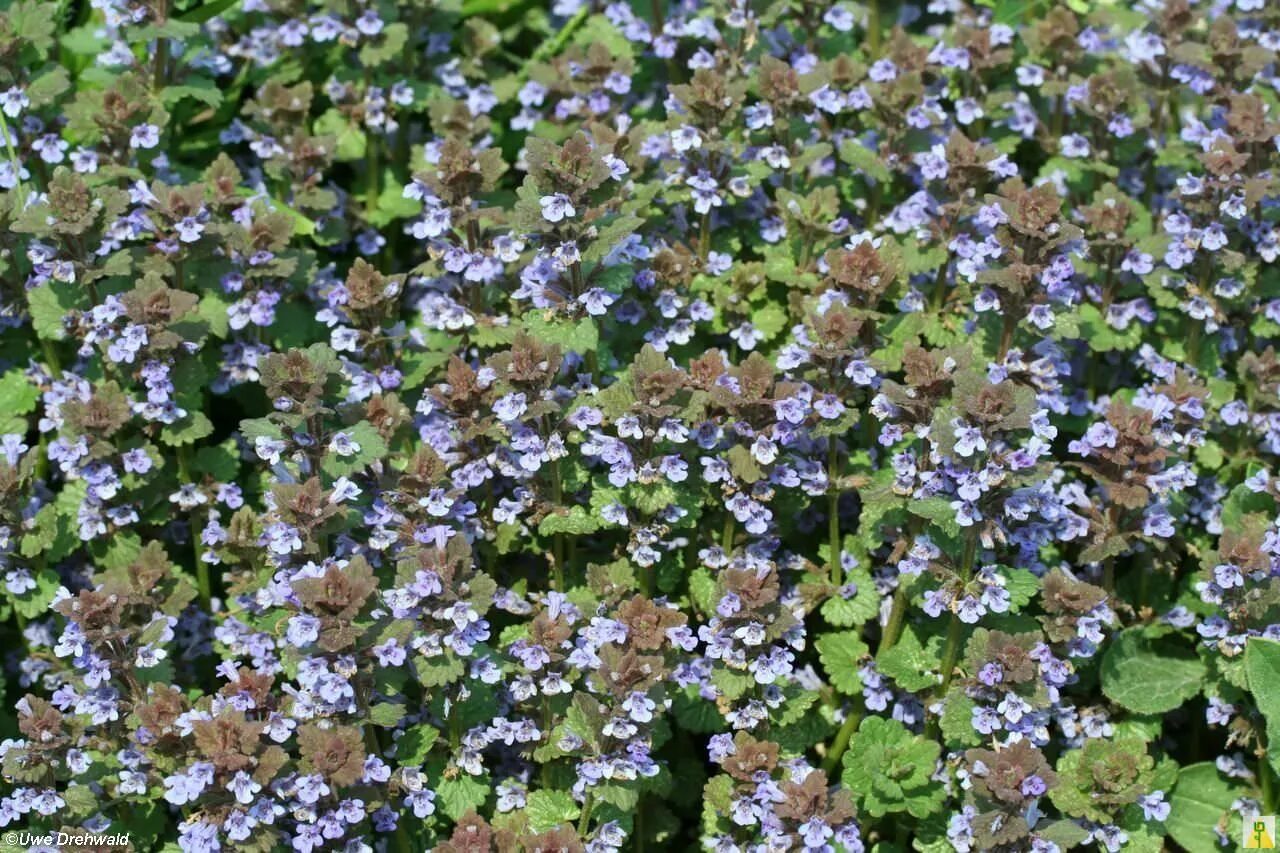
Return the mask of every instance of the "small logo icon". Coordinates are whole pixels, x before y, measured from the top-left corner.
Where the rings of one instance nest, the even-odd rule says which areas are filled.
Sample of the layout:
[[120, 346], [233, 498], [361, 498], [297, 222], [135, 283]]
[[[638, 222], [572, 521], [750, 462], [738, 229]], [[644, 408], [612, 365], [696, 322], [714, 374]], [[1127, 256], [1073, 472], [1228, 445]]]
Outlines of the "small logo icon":
[[1275, 834], [1275, 816], [1243, 816], [1242, 821], [1243, 849], [1276, 849]]

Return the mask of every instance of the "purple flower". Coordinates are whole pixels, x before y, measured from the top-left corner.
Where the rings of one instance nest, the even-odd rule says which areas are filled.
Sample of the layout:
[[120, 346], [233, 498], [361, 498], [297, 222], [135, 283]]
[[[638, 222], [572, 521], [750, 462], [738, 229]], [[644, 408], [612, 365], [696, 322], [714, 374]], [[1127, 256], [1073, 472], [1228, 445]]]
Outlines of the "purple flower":
[[540, 202], [543, 217], [547, 222], [557, 223], [565, 219], [574, 217], [576, 212], [568, 196], [562, 193], [558, 193], [541, 197]]

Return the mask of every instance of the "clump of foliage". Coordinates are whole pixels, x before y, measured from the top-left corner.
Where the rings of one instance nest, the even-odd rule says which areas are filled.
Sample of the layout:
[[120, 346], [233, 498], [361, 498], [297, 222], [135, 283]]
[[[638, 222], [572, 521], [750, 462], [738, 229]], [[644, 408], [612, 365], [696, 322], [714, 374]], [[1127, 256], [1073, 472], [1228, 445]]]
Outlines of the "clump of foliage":
[[135, 850], [580, 851], [1214, 851], [1237, 844], [1241, 817], [1280, 811], [1280, 547], [1280, 61], [1280, 6], [1259, 0], [1120, 2], [686, 0], [643, 2], [439, 0], [0, 0], [0, 828], [130, 834]]

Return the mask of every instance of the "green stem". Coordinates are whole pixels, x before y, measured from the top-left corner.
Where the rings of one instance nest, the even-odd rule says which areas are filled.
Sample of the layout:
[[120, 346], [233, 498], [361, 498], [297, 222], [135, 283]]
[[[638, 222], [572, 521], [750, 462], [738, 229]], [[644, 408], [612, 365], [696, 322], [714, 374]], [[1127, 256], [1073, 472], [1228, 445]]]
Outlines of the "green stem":
[[1012, 345], [1013, 340], [1017, 324], [1017, 318], [1011, 313], [1007, 313], [1003, 316], [1002, 327], [1002, 331], [997, 358], [997, 362], [1002, 362], [1007, 354]]
[[[553, 536], [553, 579], [556, 591], [565, 592], [565, 545], [564, 534], [556, 532]], [[554, 506], [559, 507], [563, 505], [563, 486], [559, 460], [552, 463], [552, 497]]]
[[53, 342], [42, 337], [40, 341], [42, 353], [49, 368], [51, 374], [55, 379], [60, 378], [62, 373], [61, 362]]
[[1274, 813], [1276, 803], [1275, 798], [1274, 772], [1271, 767], [1267, 756], [1262, 756], [1258, 762], [1258, 774], [1260, 783], [1262, 803], [1264, 807], [1264, 812], [1269, 814]]
[[381, 181], [379, 151], [379, 142], [380, 138], [378, 134], [370, 134], [366, 146], [366, 169], [368, 177], [365, 199], [366, 219], [371, 218], [376, 212], [378, 205], [381, 188]]
[[578, 825], [578, 834], [583, 837], [587, 835], [589, 830], [591, 813], [594, 805], [594, 793], [588, 789], [585, 797]]
[[839, 518], [839, 507], [840, 491], [837, 485], [839, 475], [838, 468], [838, 444], [832, 435], [828, 440], [827, 476], [828, 480], [828, 538], [830, 569], [829, 574], [831, 584], [837, 587], [843, 586], [843, 573], [841, 561], [841, 542]]
[[[936, 696], [945, 697], [952, 681], [955, 668], [958, 662], [966, 626], [955, 612], [950, 614], [947, 635], [942, 658], [942, 682]], [[967, 584], [971, 576], [976, 556], [978, 540], [977, 529], [972, 527], [966, 538], [966, 544], [960, 571], [962, 586]], [[936, 733], [938, 721], [934, 718], [929, 721], [928, 730], [931, 736]]]
[[1065, 95], [1060, 95], [1055, 101], [1054, 109], [1051, 126], [1052, 144], [1057, 147], [1062, 135], [1063, 126], [1065, 115]]
[[1108, 249], [1106, 267], [1102, 289], [1102, 304], [1101, 309], [1104, 316], [1110, 307], [1114, 300], [1114, 281], [1116, 250], [1113, 246], [1112, 248]]
[[397, 853], [414, 853], [414, 849], [404, 825], [403, 819], [397, 823], [394, 836]]
[[[211, 612], [212, 586], [208, 564], [201, 559], [199, 539], [202, 527], [198, 522], [196, 513], [192, 511], [188, 518], [192, 550], [195, 566], [200, 602], [207, 612]], [[177, 460], [181, 483], [191, 483], [195, 482], [190, 469], [190, 445], [181, 445], [178, 449]]]
[[879, 647], [879, 652], [893, 647], [899, 638], [904, 624], [908, 601], [905, 578], [900, 578], [898, 586], [894, 593], [893, 602], [888, 621], [885, 626]]
[[643, 853], [645, 846], [644, 799], [642, 794], [637, 802], [634, 820], [633, 834], [634, 838], [633, 850], [637, 853]]
[[[153, 86], [156, 91], [162, 90], [166, 85], [169, 61], [169, 40], [164, 37], [158, 37], [156, 41], [153, 72]], [[168, 11], [168, 0], [160, 0], [157, 16], [157, 23], [162, 24], [166, 22]]]
[[583, 279], [580, 261], [575, 261], [570, 265], [571, 289], [572, 294], [576, 299], [583, 291]]
[[1254, 731], [1260, 753], [1258, 757], [1256, 776], [1258, 781], [1264, 814], [1272, 814], [1275, 810], [1275, 772], [1271, 766], [1268, 739], [1265, 727], [1255, 726]]
[[0, 118], [0, 136], [3, 140], [14, 175], [15, 184], [14, 191], [19, 193], [19, 210], [25, 206], [26, 197], [24, 192], [25, 188], [21, 180], [22, 163], [17, 157], [12, 138], [9, 133], [6, 122]]
[[584, 4], [557, 32], [554, 38], [543, 41], [534, 51], [530, 62], [526, 64], [520, 73], [522, 77], [527, 74], [527, 68], [537, 63], [546, 61], [560, 53], [576, 33], [584, 24], [593, 10], [592, 4]]
[[1187, 346], [1187, 363], [1192, 366], [1197, 366], [1199, 362], [1203, 327], [1200, 322], [1193, 319], [1191, 325]]
[[835, 737], [822, 764], [822, 768], [830, 780], [832, 772], [838, 768], [843, 755], [847, 749], [849, 741], [861, 722], [862, 718], [861, 712], [850, 711]]
[[[1152, 152], [1147, 162], [1144, 181], [1145, 185], [1145, 205], [1154, 218], [1157, 212], [1155, 206], [1155, 197], [1157, 173], [1156, 159], [1164, 136], [1163, 132], [1165, 117], [1166, 95], [1169, 67], [1168, 62], [1162, 62], [1161, 81], [1156, 91], [1152, 123], [1152, 137], [1157, 146]], [[1173, 111], [1172, 103], [1169, 110]]]
[[[363, 727], [363, 731], [366, 748], [371, 755], [382, 756], [385, 751], [382, 740], [373, 725], [366, 723]], [[413, 853], [413, 848], [402, 820], [397, 823], [394, 835], [394, 846], [397, 853]]]
[[881, 40], [880, 6], [878, 0], [869, 0], [868, 17], [868, 34], [870, 46], [870, 50], [873, 57], [878, 56], [880, 52]]
[[1140, 610], [1148, 604], [1150, 589], [1149, 581], [1155, 569], [1153, 558], [1149, 552], [1140, 563], [1139, 568], [1139, 577], [1138, 608]]
[[939, 267], [935, 280], [932, 294], [932, 310], [936, 312], [941, 311], [946, 301], [946, 293], [947, 281], [950, 265], [950, 258], [949, 252], [945, 263]]
[[721, 540], [721, 547], [726, 555], [731, 554], [733, 549], [733, 542], [735, 535], [735, 519], [731, 511], [726, 511], [726, 514], [722, 531]]
[[945, 696], [952, 680], [954, 671], [958, 661], [964, 629], [964, 624], [954, 612], [949, 619], [947, 638], [942, 661], [942, 670], [943, 680], [939, 692], [939, 696]]

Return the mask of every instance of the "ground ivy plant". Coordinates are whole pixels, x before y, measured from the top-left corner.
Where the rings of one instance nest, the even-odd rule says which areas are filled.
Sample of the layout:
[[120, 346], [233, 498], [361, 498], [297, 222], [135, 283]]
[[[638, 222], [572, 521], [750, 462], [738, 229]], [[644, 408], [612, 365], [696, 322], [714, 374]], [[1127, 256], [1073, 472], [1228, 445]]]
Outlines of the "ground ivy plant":
[[0, 0], [0, 825], [7, 850], [31, 847], [8, 832], [127, 835], [136, 851], [823, 851], [896, 853], [1234, 850], [1244, 819], [1280, 812], [1280, 544], [1280, 6], [1259, 0], [676, 0]]

